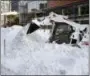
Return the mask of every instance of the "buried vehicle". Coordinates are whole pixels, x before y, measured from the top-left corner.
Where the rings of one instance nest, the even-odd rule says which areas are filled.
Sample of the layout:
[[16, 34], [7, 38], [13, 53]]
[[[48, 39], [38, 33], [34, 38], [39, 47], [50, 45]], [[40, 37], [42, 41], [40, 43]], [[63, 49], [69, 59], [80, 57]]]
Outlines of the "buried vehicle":
[[49, 42], [52, 43], [53, 41], [59, 44], [64, 43], [76, 44], [80, 43], [83, 39], [84, 38], [88, 38], [84, 35], [87, 34], [87, 36], [89, 32], [88, 29], [88, 25], [82, 25], [77, 23], [70, 20], [69, 20], [67, 16], [59, 15], [53, 12], [51, 12], [48, 16], [44, 17], [45, 18], [41, 20], [36, 18], [37, 19], [33, 19], [29, 28], [27, 32], [27, 34], [29, 34], [38, 29], [38, 28], [42, 28], [42, 26], [47, 26], [45, 27], [50, 26], [51, 26], [50, 33], [51, 31], [51, 35], [49, 39]]

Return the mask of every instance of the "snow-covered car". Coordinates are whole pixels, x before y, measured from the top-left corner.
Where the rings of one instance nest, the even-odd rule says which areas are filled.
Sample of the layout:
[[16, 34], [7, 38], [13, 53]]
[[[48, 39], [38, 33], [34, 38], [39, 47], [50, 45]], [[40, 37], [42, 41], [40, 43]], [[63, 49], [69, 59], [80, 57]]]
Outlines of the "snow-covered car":
[[50, 42], [56, 41], [55, 42], [59, 44], [60, 44], [64, 42], [66, 43], [70, 43], [70, 38], [71, 34], [73, 31], [72, 27], [67, 24], [68, 23], [60, 22], [55, 22], [55, 26], [53, 30], [52, 36], [50, 38]]
[[38, 18], [34, 19], [33, 19], [27, 32], [27, 34], [31, 33], [35, 30], [36, 30], [42, 26], [47, 26], [51, 25], [52, 26], [51, 33], [51, 37], [49, 38], [49, 42], [51, 42], [55, 41], [55, 42], [60, 44], [61, 43], [67, 43], [76, 44], [80, 43], [83, 39], [84, 35], [87, 33], [88, 29], [88, 25], [85, 25], [79, 24], [70, 20], [69, 20], [67, 16], [59, 15], [53, 12], [52, 12], [42, 20], [36, 19]]

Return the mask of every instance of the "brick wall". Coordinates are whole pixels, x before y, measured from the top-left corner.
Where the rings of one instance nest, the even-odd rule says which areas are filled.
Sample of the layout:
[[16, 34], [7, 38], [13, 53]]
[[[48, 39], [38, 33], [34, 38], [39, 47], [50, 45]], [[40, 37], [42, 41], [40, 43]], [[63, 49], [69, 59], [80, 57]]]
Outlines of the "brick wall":
[[58, 6], [62, 6], [73, 3], [73, 2], [77, 2], [82, 1], [84, 0], [55, 0], [57, 1], [53, 0], [49, 0], [51, 1], [48, 1], [48, 8], [57, 7]]

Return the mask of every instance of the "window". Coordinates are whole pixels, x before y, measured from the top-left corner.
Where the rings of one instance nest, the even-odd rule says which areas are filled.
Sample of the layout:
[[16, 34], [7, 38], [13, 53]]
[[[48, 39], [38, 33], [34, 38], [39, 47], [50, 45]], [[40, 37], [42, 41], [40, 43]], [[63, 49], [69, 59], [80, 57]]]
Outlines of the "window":
[[84, 24], [89, 24], [89, 20], [83, 20], [79, 23]]
[[54, 41], [58, 42], [56, 43], [61, 43], [66, 42], [64, 43], [69, 43], [70, 39], [71, 31], [72, 31], [72, 27], [66, 23], [62, 22], [58, 23], [60, 22], [56, 22], [55, 25], [54, 32], [53, 30], [53, 35]]
[[38, 9], [35, 8], [31, 9], [31, 11], [36, 12], [37, 10]]
[[74, 6], [64, 9], [64, 14], [67, 15], [78, 15], [78, 7], [75, 7]]
[[47, 3], [41, 3], [40, 5], [40, 9], [43, 9], [47, 7]]
[[71, 26], [65, 23], [56, 23], [58, 22], [55, 23], [56, 27], [56, 35], [57, 35], [70, 32], [71, 30]]
[[81, 8], [81, 15], [84, 15], [89, 14], [89, 5], [83, 5]]
[[74, 15], [78, 15], [78, 7], [74, 7], [73, 10]]
[[73, 22], [79, 23], [79, 21], [75, 21]]
[[62, 9], [59, 8], [55, 10], [53, 11], [58, 14], [62, 14]]
[[71, 9], [69, 8], [67, 8], [63, 10], [64, 14], [67, 15], [71, 15], [73, 13]]

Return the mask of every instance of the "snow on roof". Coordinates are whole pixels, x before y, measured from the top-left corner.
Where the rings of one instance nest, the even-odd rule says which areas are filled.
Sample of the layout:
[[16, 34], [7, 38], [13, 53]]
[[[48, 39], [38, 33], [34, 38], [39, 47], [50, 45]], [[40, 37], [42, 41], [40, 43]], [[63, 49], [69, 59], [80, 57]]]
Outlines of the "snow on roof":
[[79, 24], [74, 22], [68, 19], [68, 16], [60, 15], [57, 14], [53, 12], [51, 12], [49, 16], [51, 20], [52, 20], [56, 22], [64, 22], [74, 26], [75, 25], [76, 26], [77, 25], [81, 25]]
[[45, 18], [41, 23], [41, 25], [52, 25], [52, 23], [50, 21], [49, 16], [45, 17]]
[[61, 19], [65, 19], [63, 18], [68, 19], [68, 16], [63, 15], [59, 15], [53, 12], [50, 12], [49, 15], [50, 19], [54, 18], [59, 17], [59, 21]]
[[68, 19], [68, 16], [60, 15], [57, 14], [53, 12], [51, 12], [49, 16], [50, 19], [56, 22], [64, 22], [70, 25], [71, 26], [75, 27], [75, 29], [78, 29], [83, 30], [89, 25], [85, 25], [77, 23]]
[[37, 19], [32, 20], [32, 22], [37, 24], [38, 26], [43, 25], [52, 25], [50, 22], [49, 16], [45, 17], [45, 19], [41, 21], [40, 21]]
[[40, 26], [40, 22], [36, 19], [32, 20], [33, 23], [35, 23], [39, 26]]
[[88, 25], [83, 25], [75, 22], [68, 19], [68, 16], [60, 15], [57, 14], [53, 12], [51, 12], [48, 17], [47, 15], [44, 19], [45, 20], [39, 21], [36, 19], [32, 20], [32, 22], [36, 23], [38, 26], [43, 25], [51, 25], [53, 24], [49, 21], [53, 20], [55, 22], [62, 22], [66, 23], [75, 28], [75, 30], [84, 30], [87, 26]]
[[14, 25], [10, 28], [22, 28], [22, 26], [20, 25]]
[[19, 14], [15, 11], [9, 11], [11, 12], [7, 12], [0, 14], [3, 15], [15, 15]]
[[[65, 19], [63, 18], [67, 19], [68, 17], [63, 15], [59, 15], [53, 12], [51, 12], [48, 17], [47, 15], [44, 20], [40, 21], [37, 20], [37, 18], [31, 21], [33, 22], [40, 26], [41, 25], [51, 25], [53, 24], [49, 21], [51, 20], [55, 20], [53, 21], [58, 20], [60, 21], [58, 22], [62, 21], [61, 22]], [[58, 17], [59, 17], [59, 18], [58, 19]]]

